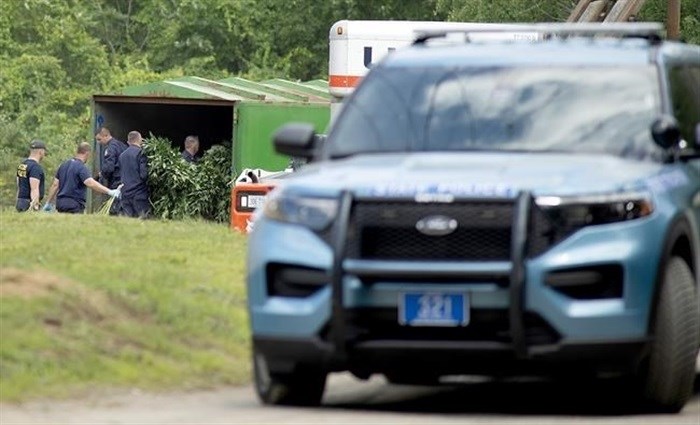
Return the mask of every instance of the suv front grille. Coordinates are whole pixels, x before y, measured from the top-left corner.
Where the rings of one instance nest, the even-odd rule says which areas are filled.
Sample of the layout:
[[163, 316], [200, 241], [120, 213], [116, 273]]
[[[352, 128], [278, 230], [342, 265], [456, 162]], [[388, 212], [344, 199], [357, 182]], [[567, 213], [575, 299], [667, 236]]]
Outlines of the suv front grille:
[[[512, 201], [436, 203], [419, 203], [411, 201], [357, 201], [352, 211], [348, 232], [346, 251], [349, 258], [364, 259], [409, 260], [441, 260], [504, 261], [509, 259], [511, 254], [511, 230], [514, 207]], [[457, 227], [453, 232], [442, 236], [431, 236], [421, 233], [416, 226], [419, 221], [431, 216], [443, 216], [457, 221]]]

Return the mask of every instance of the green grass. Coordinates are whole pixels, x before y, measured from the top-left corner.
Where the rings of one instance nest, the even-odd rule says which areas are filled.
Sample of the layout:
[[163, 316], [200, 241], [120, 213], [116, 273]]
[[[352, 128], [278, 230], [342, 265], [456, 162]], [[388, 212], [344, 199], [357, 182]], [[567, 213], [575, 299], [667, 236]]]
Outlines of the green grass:
[[249, 330], [244, 287], [245, 237], [230, 230], [224, 225], [192, 221], [187, 222], [145, 221], [110, 216], [33, 213], [19, 214], [5, 208], [0, 214], [0, 401], [22, 401], [38, 397], [68, 397], [102, 388], [139, 388], [148, 390], [204, 388], [224, 384], [239, 384], [249, 381]]

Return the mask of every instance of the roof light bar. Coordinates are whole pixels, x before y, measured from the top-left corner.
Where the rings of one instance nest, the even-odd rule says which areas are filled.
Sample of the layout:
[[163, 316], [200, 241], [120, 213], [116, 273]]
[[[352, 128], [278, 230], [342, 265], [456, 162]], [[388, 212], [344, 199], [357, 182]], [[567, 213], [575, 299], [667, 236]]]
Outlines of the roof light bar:
[[467, 35], [471, 33], [536, 32], [544, 35], [557, 36], [601, 36], [634, 37], [658, 40], [664, 35], [664, 28], [662, 24], [654, 22], [642, 22], [638, 23], [549, 23], [527, 24], [514, 24], [501, 27], [460, 30], [417, 31], [417, 36], [413, 44], [422, 44], [431, 39], [445, 37], [449, 34], [460, 33]]

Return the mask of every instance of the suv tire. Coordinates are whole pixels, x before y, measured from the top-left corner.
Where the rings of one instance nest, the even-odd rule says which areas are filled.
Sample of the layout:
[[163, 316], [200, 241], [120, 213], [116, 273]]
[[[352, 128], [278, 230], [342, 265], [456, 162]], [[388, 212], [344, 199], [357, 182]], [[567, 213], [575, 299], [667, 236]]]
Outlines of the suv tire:
[[666, 264], [663, 274], [656, 307], [656, 312], [651, 329], [652, 340], [648, 357], [638, 374], [643, 398], [652, 410], [664, 412], [679, 412], [691, 397], [695, 373], [696, 358], [698, 351], [698, 336], [700, 329], [700, 317], [692, 272], [684, 260], [678, 257], [671, 257]]
[[326, 383], [327, 373], [313, 367], [296, 367], [293, 372], [285, 373], [274, 373], [270, 372], [264, 356], [258, 353], [253, 354], [254, 378], [256, 393], [263, 404], [270, 405], [305, 406], [316, 406], [320, 404]]

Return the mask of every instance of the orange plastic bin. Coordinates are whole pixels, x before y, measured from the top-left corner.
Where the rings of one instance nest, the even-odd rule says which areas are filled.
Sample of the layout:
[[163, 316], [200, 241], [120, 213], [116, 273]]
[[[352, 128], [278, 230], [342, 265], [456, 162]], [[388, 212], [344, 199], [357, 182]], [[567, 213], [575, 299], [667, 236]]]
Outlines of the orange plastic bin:
[[274, 188], [275, 184], [265, 183], [238, 183], [233, 188], [231, 192], [231, 204], [230, 227], [244, 233], [248, 233], [250, 226], [250, 222], [252, 215], [256, 208], [261, 207], [268, 192]]

